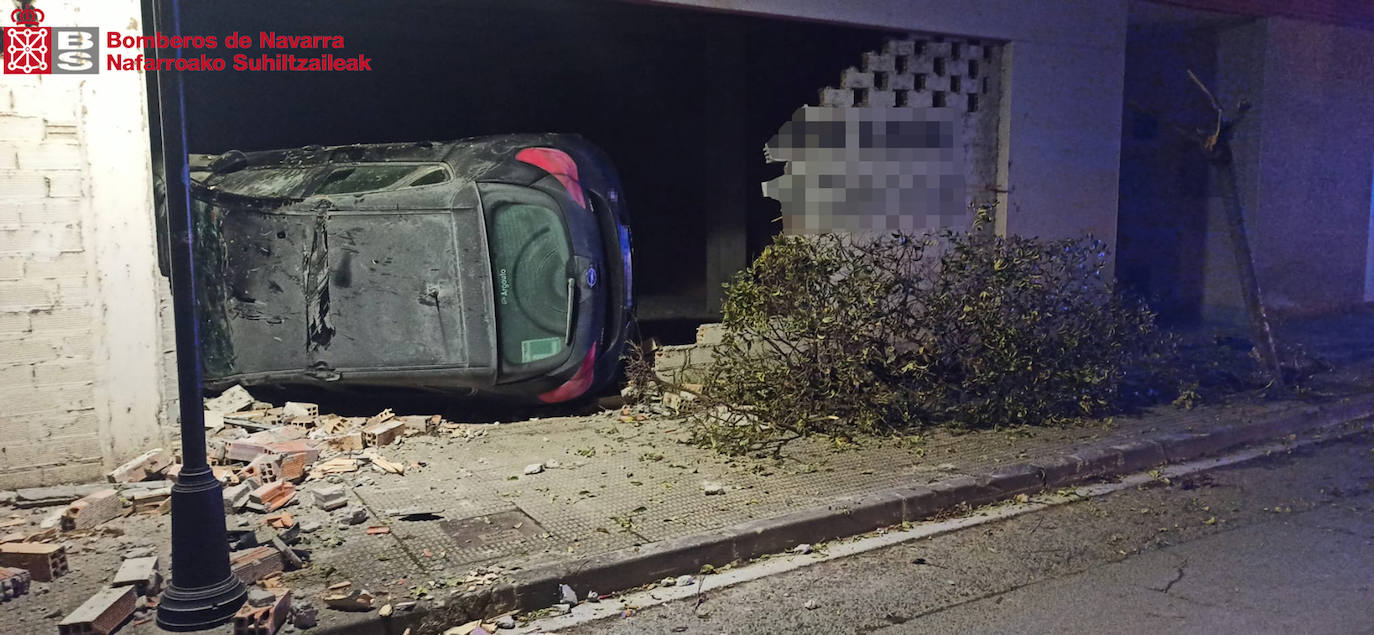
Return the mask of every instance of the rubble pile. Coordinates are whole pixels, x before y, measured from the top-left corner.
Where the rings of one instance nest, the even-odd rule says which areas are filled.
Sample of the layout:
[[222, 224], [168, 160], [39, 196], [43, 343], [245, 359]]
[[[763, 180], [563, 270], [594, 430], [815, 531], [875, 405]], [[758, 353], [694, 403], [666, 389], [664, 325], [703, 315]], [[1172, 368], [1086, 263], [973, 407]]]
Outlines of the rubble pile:
[[[320, 414], [317, 404], [290, 401], [280, 406], [257, 400], [244, 387], [236, 386], [204, 402], [207, 452], [214, 477], [221, 482], [233, 573], [249, 587], [248, 600], [233, 619], [233, 633], [271, 635], [288, 623], [300, 630], [316, 625], [319, 610], [286, 587], [286, 573], [310, 566], [310, 545], [336, 546], [356, 535], [363, 537], [390, 533], [389, 518], [376, 518], [351, 495], [350, 486], [371, 483], [370, 474], [403, 475], [414, 466], [386, 458], [384, 449], [412, 436], [442, 434], [465, 439], [481, 433], [443, 420], [441, 416], [398, 416], [388, 409], [368, 418]], [[42, 487], [6, 492], [1, 502], [17, 508], [54, 507], [36, 528], [17, 515], [0, 522], [0, 602], [9, 602], [70, 572], [67, 557], [72, 539], [124, 533], [106, 523], [121, 516], [169, 514], [172, 490], [183, 468], [176, 453], [156, 447], [109, 472], [105, 484]], [[151, 622], [163, 587], [163, 561], [152, 548], [131, 549], [106, 584], [59, 623], [60, 634], [111, 633], [125, 625]], [[332, 589], [319, 598], [327, 608], [365, 612], [382, 607], [367, 590]]]

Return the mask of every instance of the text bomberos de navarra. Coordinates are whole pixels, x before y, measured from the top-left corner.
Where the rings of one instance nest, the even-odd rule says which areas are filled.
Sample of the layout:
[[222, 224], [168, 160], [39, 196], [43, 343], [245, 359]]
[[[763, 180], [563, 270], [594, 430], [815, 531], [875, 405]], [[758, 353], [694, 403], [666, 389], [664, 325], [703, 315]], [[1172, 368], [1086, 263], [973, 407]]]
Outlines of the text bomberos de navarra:
[[111, 30], [105, 38], [106, 49], [205, 49], [252, 49], [255, 43], [259, 49], [270, 51], [257, 54], [235, 53], [228, 59], [201, 54], [195, 57], [147, 57], [143, 54], [131, 55], [115, 52], [106, 53], [106, 69], [138, 71], [221, 71], [231, 68], [237, 71], [372, 71], [371, 58], [363, 55], [342, 56], [326, 53], [305, 56], [274, 51], [302, 49], [343, 49], [345, 45], [343, 35], [299, 35], [259, 32], [257, 39], [235, 32], [221, 39], [214, 35], [168, 36], [162, 33], [146, 36], [125, 35]]

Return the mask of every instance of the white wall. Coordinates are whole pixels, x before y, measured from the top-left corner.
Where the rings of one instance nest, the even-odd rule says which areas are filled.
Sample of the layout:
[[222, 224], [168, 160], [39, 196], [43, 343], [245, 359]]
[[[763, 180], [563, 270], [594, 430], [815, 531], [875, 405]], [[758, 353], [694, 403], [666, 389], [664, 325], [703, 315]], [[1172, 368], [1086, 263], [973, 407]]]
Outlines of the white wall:
[[1009, 41], [1001, 63], [1004, 74], [1001, 188], [1008, 190], [998, 228], [1006, 232], [1047, 237], [1075, 236], [1087, 231], [1113, 245], [1115, 241], [1127, 8], [1126, 0], [838, 0], [658, 0], [659, 4], [684, 6], [878, 27]]
[[[111, 466], [167, 439], [164, 381], [167, 368], [158, 308], [166, 301], [156, 269], [144, 81], [142, 74], [102, 72], [96, 75], [4, 76], [0, 88], [0, 488], [100, 478]], [[142, 18], [136, 0], [103, 0], [99, 3], [53, 0], [43, 3], [45, 26], [93, 26], [132, 31]]]
[[[1270, 312], [1281, 315], [1322, 313], [1363, 303], [1370, 252], [1371, 178], [1374, 173], [1374, 69], [1374, 32], [1282, 18], [1268, 18], [1220, 32], [1218, 74], [1223, 91], [1235, 98], [1248, 98], [1255, 106], [1238, 128], [1234, 146], [1238, 179], [1258, 276]], [[1244, 315], [1225, 228], [1218, 210], [1211, 214], [1205, 297], [1207, 318], [1242, 322]]]

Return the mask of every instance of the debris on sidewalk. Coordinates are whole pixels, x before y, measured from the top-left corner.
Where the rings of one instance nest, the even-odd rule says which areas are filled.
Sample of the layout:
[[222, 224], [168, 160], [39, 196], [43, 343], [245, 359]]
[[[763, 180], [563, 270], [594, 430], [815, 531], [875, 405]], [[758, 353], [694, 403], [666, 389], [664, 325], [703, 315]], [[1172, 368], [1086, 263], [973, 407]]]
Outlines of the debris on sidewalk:
[[261, 546], [231, 554], [231, 572], [245, 584], [254, 584], [274, 573], [281, 573], [284, 569], [283, 557], [275, 548]]
[[360, 457], [368, 461], [383, 471], [383, 472], [400, 475], [404, 475], [405, 469], [405, 465], [391, 461], [374, 452], [367, 452], [360, 455]]
[[159, 559], [156, 555], [146, 557], [128, 558], [124, 560], [111, 582], [111, 586], [133, 586], [137, 594], [141, 596], [157, 595], [161, 589], [161, 574], [159, 568]]
[[274, 635], [292, 615], [291, 602], [291, 592], [288, 588], [271, 591], [254, 587], [249, 589], [249, 599], [233, 617], [233, 635]]
[[6, 602], [28, 593], [32, 578], [28, 570], [14, 567], [0, 567], [0, 602]]
[[247, 408], [256, 401], [241, 385], [235, 385], [225, 391], [217, 397], [205, 400], [204, 409], [211, 412], [224, 413], [238, 412]]
[[21, 568], [27, 570], [35, 581], [50, 582], [69, 571], [66, 551], [63, 545], [27, 542], [0, 544], [0, 566]]
[[109, 488], [88, 495], [70, 504], [64, 512], [61, 521], [61, 528], [65, 531], [88, 529], [99, 525], [121, 514], [124, 506], [117, 490]]
[[717, 495], [723, 495], [725, 492], [725, 488], [723, 484], [716, 482], [709, 482], [703, 482], [702, 487], [704, 494], [708, 496]]
[[325, 511], [333, 511], [343, 507], [348, 504], [346, 493], [343, 487], [337, 486], [326, 486], [311, 489], [312, 501], [315, 507]]
[[128, 483], [148, 480], [152, 477], [161, 474], [174, 462], [171, 451], [161, 448], [155, 448], [125, 463], [106, 475], [109, 483]]
[[250, 493], [246, 508], [254, 511], [266, 513], [276, 511], [291, 501], [295, 496], [295, 486], [289, 482], [283, 481], [277, 481], [265, 484]]
[[544, 471], [544, 465], [541, 463], [533, 463], [535, 464], [530, 464], [524, 467], [523, 472], [524, 475], [533, 475], [541, 473]]
[[327, 595], [323, 599], [327, 606], [336, 610], [351, 611], [371, 611], [374, 607], [374, 595], [363, 589], [355, 589], [347, 593]]
[[59, 623], [58, 630], [60, 635], [89, 635], [96, 634], [105, 635], [113, 632], [134, 612], [136, 605], [136, 597], [133, 587], [105, 587], [92, 596]]

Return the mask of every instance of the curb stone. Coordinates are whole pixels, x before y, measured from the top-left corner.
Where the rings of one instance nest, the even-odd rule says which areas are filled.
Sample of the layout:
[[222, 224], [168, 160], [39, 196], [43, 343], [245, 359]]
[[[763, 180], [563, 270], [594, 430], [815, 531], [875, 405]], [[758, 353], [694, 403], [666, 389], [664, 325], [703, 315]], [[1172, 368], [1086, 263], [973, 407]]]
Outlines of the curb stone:
[[[785, 551], [797, 545], [846, 537], [905, 522], [921, 521], [960, 505], [977, 506], [1054, 488], [1137, 472], [1165, 464], [1185, 462], [1249, 444], [1296, 435], [1326, 440], [1357, 434], [1366, 428], [1351, 425], [1374, 417], [1374, 395], [1365, 395], [1318, 406], [1300, 407], [1261, 419], [1213, 428], [1205, 432], [1157, 434], [1149, 438], [1081, 448], [1070, 453], [999, 467], [980, 475], [957, 474], [930, 484], [908, 484], [865, 494], [837, 498], [828, 505], [593, 556], [572, 562], [553, 564], [522, 570], [512, 583], [457, 596], [440, 607], [419, 607], [390, 628], [413, 626], [420, 632], [441, 632], [446, 626], [513, 610], [537, 610], [551, 605], [557, 598], [560, 584], [568, 584], [580, 595], [593, 588], [606, 594], [685, 573], [695, 575], [706, 564], [720, 566]], [[331, 626], [312, 632], [332, 634], [376, 632], [374, 615], [366, 621]]]

